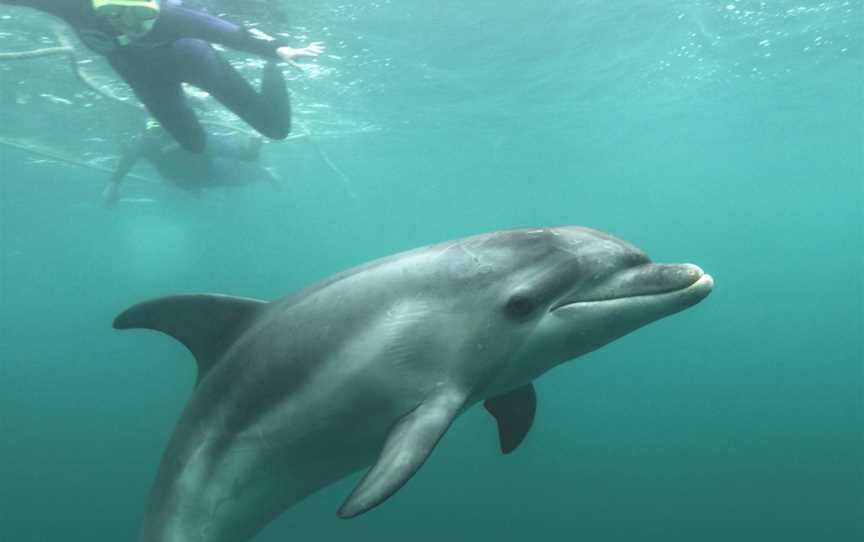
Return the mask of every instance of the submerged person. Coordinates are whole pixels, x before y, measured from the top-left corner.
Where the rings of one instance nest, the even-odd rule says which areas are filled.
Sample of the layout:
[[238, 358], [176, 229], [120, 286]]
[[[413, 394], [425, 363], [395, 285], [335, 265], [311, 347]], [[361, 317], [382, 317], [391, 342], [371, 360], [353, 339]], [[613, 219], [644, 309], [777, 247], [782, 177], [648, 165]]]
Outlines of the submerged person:
[[[284, 139], [289, 135], [291, 121], [290, 102], [283, 75], [276, 61], [284, 61], [297, 68], [298, 57], [316, 57], [324, 51], [320, 41], [301, 48], [291, 48], [275, 38], [255, 29], [248, 29], [207, 14], [182, 7], [179, 0], [0, 0], [0, 3], [30, 7], [59, 17], [72, 26], [84, 44], [96, 52], [105, 56], [112, 67], [131, 88], [153, 117], [189, 152], [202, 152], [206, 145], [206, 134], [185, 96], [182, 83], [188, 83], [206, 91], [260, 133], [272, 139]], [[224, 57], [212, 47], [212, 42], [269, 59], [263, 71], [260, 93], [256, 91]]]
[[178, 145], [157, 122], [150, 120], [143, 132], [125, 146], [119, 162], [102, 194], [105, 205], [113, 205], [119, 198], [120, 182], [141, 159], [149, 162], [164, 180], [185, 190], [197, 190], [205, 188], [224, 186], [237, 186], [266, 180], [278, 186], [278, 180], [272, 172], [258, 162], [262, 140], [258, 137], [248, 138], [240, 135], [210, 134], [205, 153], [190, 153]]

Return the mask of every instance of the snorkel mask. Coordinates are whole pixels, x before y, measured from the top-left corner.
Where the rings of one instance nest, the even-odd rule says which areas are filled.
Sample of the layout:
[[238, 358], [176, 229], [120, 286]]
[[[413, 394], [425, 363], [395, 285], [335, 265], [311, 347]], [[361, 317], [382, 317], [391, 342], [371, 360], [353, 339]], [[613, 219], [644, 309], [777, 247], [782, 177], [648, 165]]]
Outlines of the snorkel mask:
[[92, 0], [92, 6], [97, 16], [107, 21], [121, 35], [117, 37], [122, 43], [126, 44], [149, 33], [152, 29], [160, 12], [160, 6], [158, 0]]

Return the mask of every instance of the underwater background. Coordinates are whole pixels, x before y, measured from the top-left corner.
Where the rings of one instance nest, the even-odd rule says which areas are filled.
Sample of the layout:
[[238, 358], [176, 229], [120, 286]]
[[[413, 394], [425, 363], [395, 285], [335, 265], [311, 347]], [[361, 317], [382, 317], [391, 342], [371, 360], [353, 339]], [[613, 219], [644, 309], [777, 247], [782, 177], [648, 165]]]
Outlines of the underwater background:
[[[128, 179], [118, 206], [106, 209], [99, 197], [121, 143], [144, 125], [143, 113], [90, 91], [78, 80], [66, 56], [0, 62], [0, 541], [134, 541], [158, 460], [195, 380], [194, 361], [182, 345], [159, 333], [112, 331], [112, 318], [134, 302], [171, 293], [203, 290], [272, 300], [355, 264], [417, 246], [500, 228], [578, 224], [609, 231], [643, 248], [657, 262], [696, 262], [717, 280], [713, 294], [698, 306], [640, 330], [537, 380], [538, 412], [533, 430], [517, 452], [501, 456], [493, 419], [476, 407], [458, 420], [417, 475], [387, 503], [356, 520], [337, 520], [335, 511], [359, 474], [312, 495], [261, 532], [256, 541], [497, 541], [864, 541], [864, 67], [864, 7], [860, 1], [546, 0], [515, 2], [454, 0], [239, 2], [185, 2], [287, 36], [294, 45], [324, 40], [329, 50], [301, 73], [288, 70], [297, 139], [264, 145], [264, 158], [285, 182], [282, 191], [266, 184], [190, 194], [157, 182], [155, 172], [141, 165], [134, 172], [152, 181]], [[32, 11], [0, 5], [0, 53], [57, 46], [56, 21]], [[131, 96], [106, 65], [73, 40], [79, 68], [123, 99]], [[229, 51], [249, 78], [258, 79], [262, 62]], [[203, 116], [242, 126], [214, 105]]]

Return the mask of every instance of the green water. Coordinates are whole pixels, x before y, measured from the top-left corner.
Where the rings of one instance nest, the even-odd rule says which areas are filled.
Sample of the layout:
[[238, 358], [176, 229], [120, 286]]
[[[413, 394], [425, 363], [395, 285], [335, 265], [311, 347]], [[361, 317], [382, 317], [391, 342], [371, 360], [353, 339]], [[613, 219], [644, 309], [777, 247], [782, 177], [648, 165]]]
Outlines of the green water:
[[[421, 470], [396, 496], [369, 514], [350, 521], [336, 520], [335, 510], [356, 481], [354, 476], [303, 501], [262, 532], [256, 541], [414, 540], [498, 541], [855, 541], [864, 539], [864, 260], [864, 12], [861, 2], [599, 0], [324, 2], [282, 2], [286, 21], [261, 28], [328, 43], [328, 52], [305, 75], [291, 74], [296, 130], [310, 138], [266, 145], [262, 153], [288, 185], [282, 192], [265, 185], [190, 196], [162, 185], [129, 180], [119, 206], [106, 210], [98, 199], [107, 175], [2, 145], [0, 155], [0, 541], [134, 541], [158, 459], [194, 381], [194, 363], [183, 347], [159, 333], [112, 331], [111, 319], [132, 303], [171, 292], [210, 291], [272, 299], [357, 263], [420, 245], [504, 227], [580, 224], [607, 230], [639, 245], [657, 261], [697, 263], [715, 277], [715, 292], [699, 306], [649, 326], [538, 380], [539, 410], [534, 429], [516, 454], [501, 457], [492, 420], [477, 407], [458, 420]], [[0, 63], [0, 136], [110, 167], [119, 142], [140, 128], [141, 115], [85, 90], [62, 58]], [[0, 6], [0, 49], [24, 50], [56, 43], [44, 16]], [[88, 73], [126, 96], [102, 60], [81, 52]], [[243, 16], [262, 16], [274, 3], [248, 2]], [[196, 1], [230, 11], [235, 3]], [[252, 62], [243, 71], [253, 79], [261, 70]], [[205, 117], [232, 121], [214, 108]]]

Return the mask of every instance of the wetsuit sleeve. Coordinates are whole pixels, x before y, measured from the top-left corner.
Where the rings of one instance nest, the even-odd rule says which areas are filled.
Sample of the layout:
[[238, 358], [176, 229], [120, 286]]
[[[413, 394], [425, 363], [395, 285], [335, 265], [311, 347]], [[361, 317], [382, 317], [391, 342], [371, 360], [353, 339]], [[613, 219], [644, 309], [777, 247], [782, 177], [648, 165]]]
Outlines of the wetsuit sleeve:
[[265, 58], [278, 59], [276, 50], [286, 44], [280, 40], [263, 33], [255, 29], [251, 30], [208, 14], [173, 5], [165, 5], [160, 16], [160, 24], [178, 37], [195, 38], [214, 43], [220, 44], [230, 48], [260, 56]]

